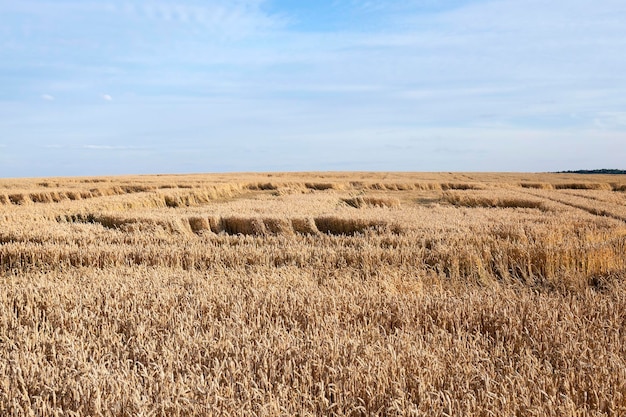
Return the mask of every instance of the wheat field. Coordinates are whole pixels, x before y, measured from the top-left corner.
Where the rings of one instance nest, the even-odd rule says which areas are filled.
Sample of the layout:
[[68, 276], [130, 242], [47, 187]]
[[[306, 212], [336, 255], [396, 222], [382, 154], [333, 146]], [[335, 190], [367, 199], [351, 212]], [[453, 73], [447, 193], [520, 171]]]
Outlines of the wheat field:
[[0, 180], [0, 415], [18, 416], [625, 416], [626, 404], [626, 176], [613, 175], [462, 173], [359, 173], [188, 174], [184, 175]]

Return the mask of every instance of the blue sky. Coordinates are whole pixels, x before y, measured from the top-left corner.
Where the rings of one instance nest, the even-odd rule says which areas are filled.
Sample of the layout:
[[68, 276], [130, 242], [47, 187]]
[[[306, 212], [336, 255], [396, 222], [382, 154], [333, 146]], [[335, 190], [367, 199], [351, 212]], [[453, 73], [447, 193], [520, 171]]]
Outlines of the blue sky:
[[362, 0], [297, 1], [293, 0], [93, 0], [0, 0], [0, 177], [246, 171], [365, 170], [440, 171], [547, 171], [590, 168], [626, 168], [626, 20], [626, 3], [622, 0], [541, 0], [372, 1]]

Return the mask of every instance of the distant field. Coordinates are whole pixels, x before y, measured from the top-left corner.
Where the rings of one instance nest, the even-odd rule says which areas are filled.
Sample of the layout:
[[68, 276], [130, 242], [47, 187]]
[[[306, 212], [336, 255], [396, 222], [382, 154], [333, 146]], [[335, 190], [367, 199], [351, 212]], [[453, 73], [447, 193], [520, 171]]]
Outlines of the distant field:
[[0, 415], [162, 416], [259, 415], [442, 416], [626, 416], [626, 175], [455, 173], [276, 173], [251, 174], [22, 179], [0, 179]]

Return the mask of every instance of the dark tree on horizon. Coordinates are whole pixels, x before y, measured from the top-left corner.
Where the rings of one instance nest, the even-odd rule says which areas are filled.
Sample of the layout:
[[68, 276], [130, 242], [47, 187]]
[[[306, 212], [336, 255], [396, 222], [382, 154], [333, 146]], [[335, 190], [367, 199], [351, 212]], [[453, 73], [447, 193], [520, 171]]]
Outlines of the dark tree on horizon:
[[555, 173], [563, 173], [584, 174], [616, 174], [620, 175], [622, 174], [626, 174], [626, 170], [616, 169], [596, 169], [592, 170], [579, 170], [559, 171]]

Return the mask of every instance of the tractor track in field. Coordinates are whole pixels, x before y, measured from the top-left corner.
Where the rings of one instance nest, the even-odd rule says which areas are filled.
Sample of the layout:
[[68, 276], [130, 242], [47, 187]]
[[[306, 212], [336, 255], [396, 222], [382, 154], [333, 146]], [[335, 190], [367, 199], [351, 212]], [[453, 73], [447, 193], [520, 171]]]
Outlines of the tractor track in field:
[[[526, 194], [546, 199], [563, 205], [581, 210], [593, 215], [602, 217], [606, 217], [621, 221], [626, 223], [626, 217], [612, 212], [604, 209], [599, 209], [571, 202], [566, 200], [551, 196], [544, 195], [527, 191], [521, 191]], [[588, 197], [579, 197], [582, 198], [588, 199]]]

